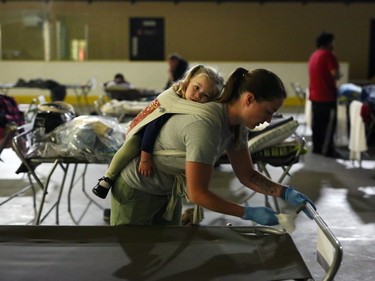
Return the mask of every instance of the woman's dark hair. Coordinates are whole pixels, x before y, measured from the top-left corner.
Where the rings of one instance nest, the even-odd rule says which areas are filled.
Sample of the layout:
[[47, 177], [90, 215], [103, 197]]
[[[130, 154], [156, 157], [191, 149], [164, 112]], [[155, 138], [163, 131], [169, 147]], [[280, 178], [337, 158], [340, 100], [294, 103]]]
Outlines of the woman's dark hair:
[[220, 100], [221, 103], [230, 103], [236, 101], [243, 93], [248, 92], [252, 93], [254, 97], [257, 102], [267, 101], [271, 101], [276, 98], [286, 98], [286, 91], [284, 86], [281, 80], [277, 75], [270, 71], [265, 69], [256, 69], [250, 72], [243, 68], [237, 68], [230, 76], [227, 81], [225, 85], [223, 93]]
[[[220, 99], [219, 102], [224, 103], [232, 103], [239, 99], [242, 94], [249, 92], [254, 95], [254, 99], [258, 102], [267, 101], [271, 101], [274, 99], [286, 99], [286, 91], [282, 81], [277, 75], [270, 71], [265, 69], [256, 69], [250, 72], [243, 68], [237, 68], [230, 76], [227, 81]], [[234, 134], [236, 146], [240, 145], [241, 134], [242, 130], [242, 125], [234, 126]]]

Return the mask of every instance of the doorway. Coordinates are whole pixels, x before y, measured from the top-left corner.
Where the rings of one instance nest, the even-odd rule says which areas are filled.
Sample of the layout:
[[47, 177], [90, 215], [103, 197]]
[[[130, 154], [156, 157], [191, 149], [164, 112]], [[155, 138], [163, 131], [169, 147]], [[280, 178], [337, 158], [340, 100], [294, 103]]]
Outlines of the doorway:
[[371, 20], [370, 33], [370, 38], [369, 57], [369, 64], [368, 79], [370, 79], [373, 77], [375, 77], [375, 19], [373, 19]]
[[164, 60], [164, 18], [130, 18], [130, 59], [142, 61], [147, 60], [155, 61], [156, 60]]

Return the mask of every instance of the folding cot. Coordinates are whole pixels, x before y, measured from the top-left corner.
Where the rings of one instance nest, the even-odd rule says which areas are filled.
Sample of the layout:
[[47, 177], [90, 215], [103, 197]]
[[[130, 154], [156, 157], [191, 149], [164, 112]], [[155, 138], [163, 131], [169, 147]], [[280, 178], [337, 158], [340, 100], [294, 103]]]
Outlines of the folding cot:
[[[225, 280], [255, 280], [259, 281], [284, 280], [315, 280], [289, 234], [284, 231], [271, 227], [215, 226], [135, 226], [112, 227], [106, 226], [0, 226], [0, 280], [98, 280]], [[310, 205], [305, 205], [318, 226], [317, 259], [326, 272], [322, 280], [333, 280], [340, 266], [342, 257], [342, 246], [321, 218]]]
[[[44, 158], [38, 157], [27, 157], [27, 151], [30, 145], [30, 142], [32, 127], [28, 126], [19, 128], [19, 133], [14, 138], [12, 144], [13, 149], [21, 160], [21, 165], [15, 173], [27, 173], [30, 183], [30, 185], [33, 189], [33, 200], [36, 201], [35, 193], [36, 189], [35, 187], [40, 188], [42, 195], [38, 208], [35, 212], [35, 216], [32, 223], [38, 226], [55, 208], [56, 212], [56, 224], [59, 224], [59, 205], [61, 198], [63, 189], [67, 178], [67, 174], [70, 166], [73, 165], [73, 174], [71, 175], [71, 179], [69, 191], [68, 211], [74, 221], [76, 221], [70, 209], [70, 191], [76, 180], [76, 173], [78, 164], [82, 164], [87, 165], [88, 161], [71, 158], [61, 157]], [[43, 216], [44, 203], [49, 190], [49, 185], [52, 177], [59, 166], [63, 173], [59, 188], [59, 193], [56, 201], [48, 211]], [[35, 170], [40, 164], [53, 164], [50, 168], [49, 172], [45, 181], [42, 180]], [[86, 172], [86, 165], [81, 177], [83, 181]], [[97, 202], [91, 200], [94, 204]], [[92, 199], [88, 196], [86, 196], [90, 199]]]
[[[51, 100], [64, 100], [66, 94], [66, 90], [70, 89], [73, 90], [76, 97], [78, 107], [81, 112], [85, 112], [85, 107], [89, 108], [88, 94], [89, 94], [91, 90], [95, 88], [96, 83], [95, 79], [89, 79], [86, 83], [82, 84], [65, 84], [63, 85], [53, 80], [47, 79], [48, 80], [38, 79], [34, 79], [27, 81], [20, 79], [15, 83], [0, 84], [0, 93], [6, 94], [12, 89], [17, 89], [21, 88], [46, 90], [46, 89], [50, 90], [51, 94]], [[85, 100], [82, 104], [82, 97]]]
[[137, 88], [125, 89], [123, 87], [119, 86], [111, 86], [109, 87], [105, 87], [104, 90], [107, 95], [111, 100], [115, 99], [119, 101], [125, 100], [132, 101], [142, 101], [146, 100], [150, 101], [156, 97], [158, 93], [157, 92], [153, 90], [141, 89]]
[[[69, 169], [73, 167], [72, 173], [70, 179], [68, 194], [68, 211], [73, 221], [77, 224], [80, 222], [74, 216], [71, 209], [71, 191], [78, 181], [82, 181], [82, 191], [89, 200], [89, 204], [92, 203], [103, 209], [103, 207], [90, 197], [85, 189], [85, 175], [89, 164], [108, 164], [113, 155], [123, 142], [124, 133], [119, 125], [113, 119], [94, 116], [80, 116], [60, 126], [48, 134], [41, 134], [32, 124], [28, 124], [19, 128], [17, 135], [13, 139], [12, 146], [22, 163], [16, 173], [28, 173], [31, 185], [35, 185], [42, 190], [42, 194], [37, 213], [34, 220], [34, 224], [39, 225], [55, 208], [56, 212], [56, 224], [59, 224], [59, 206], [63, 190], [66, 182]], [[55, 202], [47, 212], [43, 210], [46, 197], [49, 191], [50, 182], [58, 167], [62, 173], [62, 177], [59, 179], [58, 196]], [[35, 170], [38, 166], [43, 164], [50, 164], [49, 171], [44, 181], [40, 176]], [[77, 174], [79, 164], [84, 166], [81, 174]], [[112, 136], [118, 142], [111, 140]]]
[[120, 100], [113, 99], [107, 102], [102, 99], [100, 99], [95, 102], [96, 111], [99, 115], [113, 117], [117, 118], [121, 123], [125, 120], [130, 116], [135, 116], [145, 108], [149, 103], [149, 101], [136, 101], [124, 100], [118, 101]]

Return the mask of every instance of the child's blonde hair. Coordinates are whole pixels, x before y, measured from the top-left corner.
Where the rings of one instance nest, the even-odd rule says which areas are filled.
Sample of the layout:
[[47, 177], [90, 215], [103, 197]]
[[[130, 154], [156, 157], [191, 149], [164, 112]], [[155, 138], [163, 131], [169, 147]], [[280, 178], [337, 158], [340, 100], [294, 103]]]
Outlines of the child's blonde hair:
[[173, 88], [181, 97], [185, 97], [185, 92], [192, 78], [199, 76], [205, 76], [208, 80], [212, 82], [213, 86], [213, 92], [210, 96], [210, 101], [215, 101], [219, 99], [221, 95], [224, 84], [224, 80], [220, 73], [212, 67], [207, 67], [202, 65], [198, 65], [193, 67], [186, 71], [183, 78], [173, 84]]

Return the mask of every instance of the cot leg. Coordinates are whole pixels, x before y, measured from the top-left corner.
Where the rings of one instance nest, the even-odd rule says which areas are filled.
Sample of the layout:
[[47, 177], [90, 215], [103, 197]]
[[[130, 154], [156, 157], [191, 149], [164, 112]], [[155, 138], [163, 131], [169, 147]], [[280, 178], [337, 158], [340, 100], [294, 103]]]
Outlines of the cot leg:
[[71, 181], [68, 192], [68, 211], [71, 215], [71, 195], [72, 189], [74, 185], [75, 176], [78, 164], [75, 164], [72, 177], [71, 180]]
[[58, 198], [54, 205], [56, 206], [56, 223], [58, 226], [59, 222], [59, 205], [61, 200], [62, 194], [64, 187], [67, 174], [69, 166], [69, 164], [66, 164], [65, 168], [64, 166], [61, 162], [60, 165], [64, 173], [63, 179], [61, 184], [58, 196]]
[[[79, 164], [75, 164], [75, 166], [70, 185], [68, 193], [68, 211], [73, 222], [78, 226], [80, 222], [88, 210], [88, 209], [91, 205], [93, 203], [98, 207], [101, 209], [105, 209], [102, 206], [90, 197], [85, 188], [86, 186], [86, 181], [85, 181], [88, 165], [86, 162], [82, 173], [78, 179], [75, 178], [76, 172], [78, 165]], [[72, 211], [71, 199], [71, 195], [73, 188], [78, 182], [81, 178], [82, 182], [82, 191], [89, 201], [87, 205], [83, 211], [82, 212], [78, 219], [75, 218]]]
[[36, 216], [34, 223], [35, 225], [39, 225], [41, 222], [41, 215], [43, 210], [46, 194], [47, 196], [48, 191], [48, 187], [51, 177], [57, 166], [59, 162], [56, 160], [46, 180], [46, 182], [44, 186], [42, 183], [36, 175], [37, 174], [33, 173], [35, 180], [36, 178], [39, 185], [40, 185], [43, 191], [43, 192], [40, 204], [39, 209]]
[[85, 166], [84, 170], [82, 174], [82, 191], [88, 199], [90, 202], [89, 204], [93, 203], [94, 204], [99, 208], [103, 210], [104, 210], [104, 207], [102, 206], [93, 199], [91, 198], [87, 192], [85, 186], [86, 188], [85, 177], [88, 166], [88, 164], [85, 164]]
[[[30, 173], [27, 173], [27, 174], [30, 184], [33, 194], [33, 204], [34, 216], [34, 220], [37, 214], [36, 199], [36, 190], [31, 178]], [[28, 224], [32, 222], [31, 220]]]

